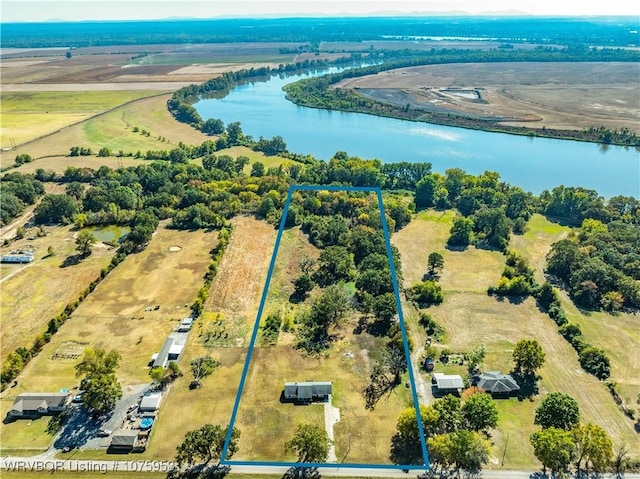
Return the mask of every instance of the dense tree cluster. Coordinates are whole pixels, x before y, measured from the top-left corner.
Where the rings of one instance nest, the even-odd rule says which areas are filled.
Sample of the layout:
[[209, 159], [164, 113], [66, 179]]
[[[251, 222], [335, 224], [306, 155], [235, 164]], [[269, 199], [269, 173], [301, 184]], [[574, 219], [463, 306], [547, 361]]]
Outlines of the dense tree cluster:
[[44, 193], [44, 185], [32, 175], [25, 175], [18, 173], [7, 173], [2, 178], [2, 194], [0, 194], [0, 225], [7, 225], [12, 219], [20, 215], [24, 210], [27, 205], [34, 204]]
[[593, 219], [585, 219], [577, 234], [554, 244], [547, 257], [547, 272], [560, 279], [565, 283], [571, 297], [580, 306], [590, 309], [604, 309], [610, 311], [617, 311], [624, 307], [636, 309], [640, 307], [640, 243], [637, 239], [640, 232], [640, 225], [619, 220], [606, 223]]
[[543, 465], [543, 473], [548, 467], [553, 474], [567, 472], [571, 463], [575, 464], [576, 472], [580, 475], [584, 464], [584, 471], [588, 475], [590, 471], [597, 473], [603, 472], [612, 464], [613, 454], [612, 442], [604, 430], [600, 427], [590, 423], [580, 425], [580, 416], [579, 407], [575, 399], [565, 393], [553, 392], [546, 397], [536, 410], [534, 423], [541, 426], [541, 430], [534, 433], [530, 436], [530, 441], [534, 449], [534, 454]]
[[76, 372], [76, 376], [83, 376], [80, 387], [83, 391], [83, 404], [89, 408], [97, 416], [113, 410], [117, 401], [122, 397], [122, 388], [115, 375], [115, 371], [119, 364], [121, 356], [114, 350], [107, 353], [105, 350], [88, 348], [84, 351], [83, 360], [75, 366]]
[[[424, 435], [427, 441], [431, 466], [435, 468], [453, 466], [457, 469], [478, 470], [488, 462], [491, 452], [490, 443], [481, 435], [497, 425], [498, 415], [496, 405], [489, 395], [478, 393], [461, 402], [457, 397], [448, 395], [437, 401], [431, 406], [420, 406]], [[399, 464], [421, 464], [423, 458], [415, 408], [408, 408], [400, 415], [392, 442], [390, 455], [393, 462]]]

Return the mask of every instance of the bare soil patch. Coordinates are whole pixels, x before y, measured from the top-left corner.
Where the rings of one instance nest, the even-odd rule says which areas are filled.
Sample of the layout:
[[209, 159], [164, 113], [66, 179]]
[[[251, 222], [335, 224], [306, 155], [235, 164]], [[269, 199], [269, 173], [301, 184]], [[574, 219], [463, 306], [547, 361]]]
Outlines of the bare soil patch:
[[356, 89], [363, 95], [400, 106], [409, 105], [431, 111], [456, 112], [472, 118], [493, 118], [512, 125], [521, 125], [525, 121], [537, 128], [579, 129], [603, 125], [610, 128], [628, 127], [640, 133], [640, 85], [637, 80], [640, 70], [640, 64], [614, 62], [608, 63], [542, 63], [524, 62], [520, 63], [491, 63], [436, 65], [397, 69], [365, 77], [345, 80], [337, 87]]
[[238, 217], [231, 220], [234, 228], [230, 243], [226, 250], [222, 260], [215, 280], [213, 284], [205, 310], [222, 314], [229, 318], [245, 318], [247, 325], [252, 328], [255, 320], [262, 292], [265, 284], [268, 266], [274, 246], [277, 231], [273, 226], [265, 222], [249, 217]]

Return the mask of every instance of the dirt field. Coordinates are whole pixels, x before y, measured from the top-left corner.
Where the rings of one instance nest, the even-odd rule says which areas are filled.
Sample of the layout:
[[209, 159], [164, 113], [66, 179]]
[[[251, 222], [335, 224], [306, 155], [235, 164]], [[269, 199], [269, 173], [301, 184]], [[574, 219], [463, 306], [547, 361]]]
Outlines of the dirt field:
[[[444, 269], [440, 282], [445, 293], [445, 301], [441, 306], [429, 308], [428, 312], [447, 331], [447, 347], [454, 351], [467, 352], [482, 342], [489, 348], [484, 369], [509, 371], [512, 365], [511, 354], [517, 341], [524, 338], [538, 339], [546, 353], [547, 361], [541, 371], [540, 394], [533, 401], [520, 403], [514, 399], [499, 401], [500, 417], [498, 427], [493, 433], [494, 452], [506, 450], [505, 468], [532, 468], [538, 466], [527, 438], [534, 431], [533, 414], [543, 395], [553, 391], [561, 391], [569, 394], [578, 400], [583, 421], [596, 423], [605, 429], [615, 443], [624, 441], [637, 451], [640, 443], [631, 423], [618, 409], [604, 384], [582, 370], [575, 351], [558, 333], [555, 323], [538, 310], [532, 298], [518, 304], [507, 300], [499, 301], [486, 295], [486, 287], [497, 284], [504, 265], [504, 257], [499, 253], [470, 249], [464, 252], [452, 252], [443, 249], [450, 225], [443, 221], [436, 221], [441, 213], [427, 210], [392, 238], [400, 250], [407, 284], [425, 272], [428, 254], [433, 251], [444, 252]], [[544, 245], [558, 240], [567, 230], [552, 224], [540, 217], [534, 217], [529, 233], [516, 239], [519, 249], [532, 252], [531, 261], [538, 266], [546, 253]], [[620, 347], [635, 347], [622, 337]], [[635, 349], [626, 349], [620, 356], [628, 355]], [[497, 456], [492, 462], [493, 466], [500, 467]], [[628, 377], [638, 370], [630, 369], [626, 373]]]
[[[37, 227], [27, 228], [25, 239], [13, 242], [9, 247], [1, 247], [0, 254], [6, 254], [11, 250], [29, 247], [35, 248], [37, 260], [27, 265], [5, 264], [0, 265], [2, 279], [1, 290], [2, 294], [0, 324], [1, 347], [0, 352], [0, 362], [17, 347], [30, 347], [35, 336], [44, 331], [49, 320], [63, 309], [67, 303], [74, 301], [83, 289], [100, 274], [100, 270], [108, 264], [114, 254], [114, 250], [100, 245], [94, 247], [91, 255], [77, 264], [62, 267], [65, 260], [77, 254], [73, 237], [76, 232], [67, 227], [47, 227], [48, 236], [36, 238]], [[56, 254], [47, 258], [47, 250], [50, 245]], [[59, 280], [64, 276], [64, 281]]]
[[337, 86], [343, 88], [357, 88], [360, 94], [401, 106], [409, 105], [434, 111], [454, 111], [476, 118], [493, 118], [501, 120], [506, 124], [520, 125], [528, 123], [535, 127], [578, 129], [602, 125], [612, 128], [628, 127], [640, 133], [640, 84], [637, 80], [640, 73], [640, 66], [636, 63], [493, 63], [437, 65], [397, 69], [365, 77], [345, 80]]

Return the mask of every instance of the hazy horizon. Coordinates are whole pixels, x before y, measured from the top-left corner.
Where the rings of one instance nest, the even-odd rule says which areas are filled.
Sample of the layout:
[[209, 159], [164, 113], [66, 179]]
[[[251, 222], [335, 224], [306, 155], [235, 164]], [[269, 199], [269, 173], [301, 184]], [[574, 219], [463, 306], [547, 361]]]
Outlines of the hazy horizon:
[[24, 22], [76, 21], [141, 20], [199, 19], [258, 17], [371, 16], [438, 15], [467, 15], [562, 16], [640, 16], [640, 4], [634, 0], [620, 0], [604, 4], [586, 4], [582, 1], [570, 0], [557, 1], [545, 0], [534, 2], [517, 2], [502, 0], [484, 0], [479, 7], [477, 0], [463, 0], [383, 1], [357, 0], [341, 1], [331, 0], [322, 2], [301, 0], [295, 1], [282, 1], [258, 0], [212, 1], [194, 0], [183, 2], [160, 0], [138, 0], [134, 2], [93, 0], [76, 1], [32, 0], [2, 1], [1, 10], [1, 23]]

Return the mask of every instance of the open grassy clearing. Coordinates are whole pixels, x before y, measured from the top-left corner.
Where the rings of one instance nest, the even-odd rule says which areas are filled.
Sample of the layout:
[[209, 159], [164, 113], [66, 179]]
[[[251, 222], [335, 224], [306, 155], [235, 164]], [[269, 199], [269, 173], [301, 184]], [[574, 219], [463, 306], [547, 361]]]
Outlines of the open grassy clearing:
[[[215, 242], [215, 235], [202, 232], [185, 232], [161, 228], [144, 251], [126, 258], [82, 304], [42, 351], [27, 367], [19, 377], [19, 386], [11, 394], [28, 391], [56, 391], [64, 387], [71, 388], [77, 381], [72, 370], [78, 359], [51, 359], [55, 353], [80, 354], [87, 345], [96, 348], [115, 349], [123, 356], [117, 375], [124, 386], [148, 381], [148, 372], [146, 368], [152, 353], [157, 352], [168, 333], [190, 311], [183, 306], [193, 300], [209, 260], [208, 252]], [[160, 310], [147, 312], [145, 308], [151, 305], [160, 305]], [[169, 252], [171, 245], [183, 248], [176, 252]]]
[[[13, 402], [12, 397], [23, 392], [71, 390], [78, 386], [74, 367], [85, 347], [115, 349], [123, 356], [117, 375], [127, 392], [128, 386], [149, 382], [147, 365], [152, 354], [159, 350], [166, 336], [189, 311], [184, 305], [193, 300], [209, 261], [208, 253], [216, 240], [215, 233], [175, 231], [161, 227], [143, 253], [128, 256], [82, 304], [36, 358], [35, 357], [18, 377], [19, 385], [4, 392], [0, 406], [0, 412], [3, 418]], [[4, 447], [46, 447], [52, 438], [43, 432], [46, 425], [40, 424], [37, 429], [28, 429], [27, 420], [0, 425]], [[160, 310], [145, 312], [145, 307], [157, 304], [161, 306]], [[182, 250], [173, 252], [168, 250], [173, 246], [179, 246]], [[62, 358], [52, 359], [55, 354], [69, 356]], [[10, 442], [4, 438], [15, 438]]]
[[[189, 144], [200, 144], [209, 137], [185, 124], [175, 121], [166, 108], [166, 102], [170, 95], [166, 94], [137, 100], [98, 116], [66, 128], [49, 136], [21, 146], [10, 152], [4, 152], [0, 158], [2, 167], [13, 165], [16, 155], [24, 153], [30, 154], [36, 160], [30, 167], [47, 169], [47, 159], [53, 155], [60, 156], [68, 155], [70, 146], [90, 147], [95, 153], [103, 146], [111, 148], [115, 154], [120, 150], [133, 154], [139, 150], [144, 153], [148, 150], [169, 150], [176, 147], [179, 141]], [[115, 158], [103, 158], [106, 164], [113, 164]], [[141, 133], [143, 129], [151, 133], [149, 137]], [[139, 132], [132, 131], [137, 125]], [[165, 141], [158, 139], [163, 137]]]
[[[0, 330], [1, 342], [0, 361], [4, 361], [7, 355], [17, 347], [30, 347], [35, 336], [44, 331], [49, 320], [63, 309], [66, 304], [75, 300], [83, 289], [100, 274], [100, 270], [108, 265], [116, 250], [101, 244], [95, 246], [91, 255], [75, 264], [69, 264], [68, 258], [77, 256], [74, 238], [76, 232], [69, 226], [46, 227], [47, 236], [36, 237], [37, 228], [33, 227], [27, 228], [25, 238], [14, 242], [10, 246], [0, 248], [0, 254], [5, 254], [14, 249], [33, 247], [36, 251], [36, 260], [28, 265], [10, 264], [0, 264], [0, 272], [2, 276]], [[53, 248], [55, 255], [47, 257], [49, 246]], [[14, 275], [7, 279], [8, 274]]]
[[[444, 270], [440, 282], [445, 292], [444, 304], [426, 310], [446, 330], [448, 339], [445, 346], [456, 352], [467, 352], [480, 343], [487, 345], [488, 353], [484, 365], [485, 369], [509, 371], [512, 366], [511, 355], [517, 341], [524, 338], [538, 339], [547, 355], [547, 364], [541, 369], [540, 394], [530, 402], [519, 402], [515, 399], [499, 401], [501, 417], [497, 430], [492, 431], [495, 456], [490, 465], [499, 467], [505, 452], [505, 468], [532, 468], [538, 465], [528, 440], [530, 433], [534, 431], [533, 412], [546, 392], [561, 391], [571, 395], [579, 402], [583, 421], [596, 423], [605, 429], [615, 443], [623, 440], [632, 445], [640, 445], [631, 423], [617, 408], [603, 383], [583, 371], [579, 365], [577, 355], [573, 349], [558, 333], [555, 323], [538, 310], [534, 300], [530, 298], [518, 304], [505, 300], [499, 301], [486, 295], [486, 287], [497, 283], [504, 266], [504, 256], [494, 252], [470, 249], [464, 252], [445, 252]], [[426, 258], [431, 251], [441, 251], [447, 236], [444, 226], [428, 219], [433, 216], [423, 212], [419, 217], [394, 236], [392, 241], [400, 248], [407, 285], [419, 278], [426, 268]], [[529, 233], [516, 239], [519, 250], [529, 252], [531, 261], [538, 265], [546, 253], [544, 244], [555, 241], [566, 232], [540, 218], [535, 218]], [[441, 371], [442, 365], [438, 362], [435, 371]], [[421, 268], [405, 267], [419, 263]]]
[[0, 97], [0, 113], [2, 120], [2, 131], [0, 135], [0, 145], [4, 148], [11, 146], [11, 138], [17, 145], [25, 142], [53, 132], [59, 129], [133, 100], [157, 94], [153, 91], [97, 91], [55, 92], [43, 91], [34, 93], [4, 92]]
[[[596, 312], [581, 310], [574, 305], [566, 292], [560, 291], [562, 305], [570, 321], [579, 325], [587, 342], [604, 349], [611, 360], [611, 379], [617, 383], [626, 403], [630, 405], [634, 404], [640, 391], [640, 320], [637, 314], [620, 313], [613, 315], [603, 312]], [[529, 230], [522, 236], [512, 236], [511, 248], [519, 252], [529, 260], [536, 270], [536, 279], [540, 282], [544, 281], [545, 258], [552, 244], [565, 237], [570, 228], [549, 221], [542, 216], [535, 214], [528, 223]]]

